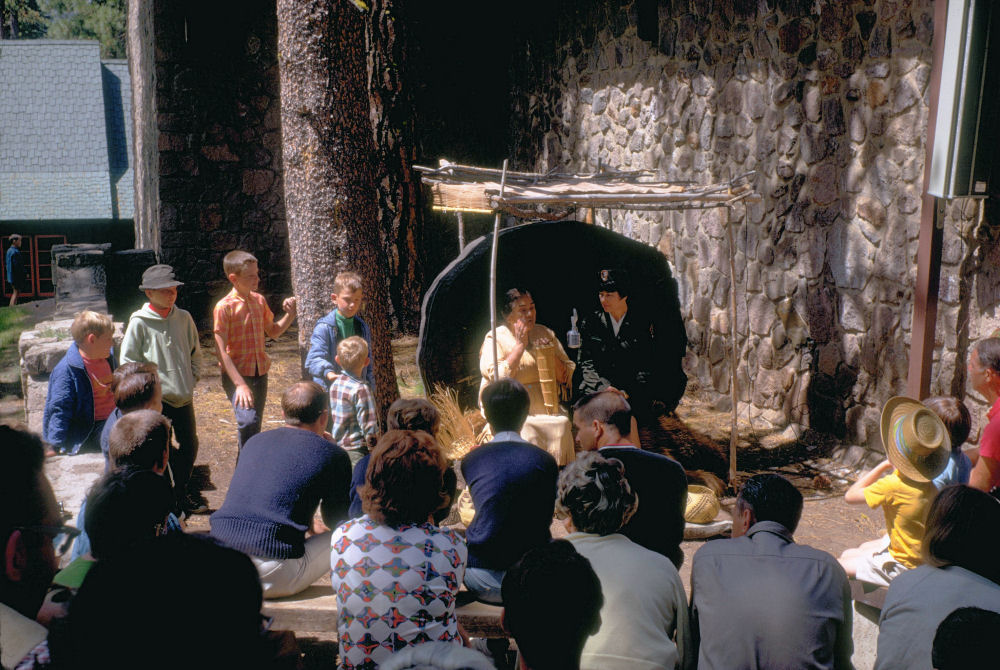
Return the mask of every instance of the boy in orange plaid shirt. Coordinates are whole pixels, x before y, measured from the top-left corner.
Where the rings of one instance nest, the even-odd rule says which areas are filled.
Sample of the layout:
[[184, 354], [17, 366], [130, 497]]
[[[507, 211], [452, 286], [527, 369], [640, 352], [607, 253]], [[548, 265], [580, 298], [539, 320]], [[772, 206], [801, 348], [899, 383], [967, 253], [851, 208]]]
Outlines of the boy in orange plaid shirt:
[[265, 336], [275, 339], [285, 332], [295, 318], [297, 306], [295, 297], [285, 298], [281, 306], [285, 313], [276, 321], [263, 296], [255, 291], [259, 284], [258, 261], [252, 254], [238, 249], [227, 254], [223, 260], [224, 272], [234, 288], [216, 304], [214, 311], [214, 336], [222, 373], [222, 385], [234, 409], [238, 431], [238, 446], [240, 450], [248, 439], [259, 432], [267, 394], [267, 375], [270, 365], [270, 360], [264, 349]]

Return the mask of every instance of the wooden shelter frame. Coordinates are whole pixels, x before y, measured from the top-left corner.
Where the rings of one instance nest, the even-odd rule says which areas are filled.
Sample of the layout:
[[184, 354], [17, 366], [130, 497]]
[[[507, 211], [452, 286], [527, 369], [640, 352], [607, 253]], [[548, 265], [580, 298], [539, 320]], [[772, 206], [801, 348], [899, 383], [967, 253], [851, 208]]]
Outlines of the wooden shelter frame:
[[[730, 283], [730, 350], [731, 376], [730, 391], [732, 404], [729, 479], [732, 485], [736, 481], [737, 403], [737, 368], [735, 250], [733, 227], [746, 219], [746, 203], [762, 200], [750, 183], [756, 172], [747, 172], [721, 183], [705, 185], [688, 182], [666, 182], [649, 170], [628, 171], [599, 169], [597, 173], [538, 173], [510, 171], [506, 159], [501, 170], [456, 164], [441, 160], [437, 168], [415, 165], [424, 184], [430, 187], [432, 210], [446, 212], [455, 212], [458, 222], [459, 251], [464, 250], [465, 240], [463, 213], [494, 214], [494, 223], [491, 252], [489, 297], [494, 369], [498, 369], [496, 299], [497, 256], [501, 215], [505, 213], [522, 220], [564, 219], [579, 209], [590, 210], [588, 220], [593, 223], [595, 208], [638, 211], [673, 211], [726, 207], [728, 212], [726, 227], [729, 249]], [[734, 206], [743, 203], [742, 214], [737, 220], [732, 217]]]

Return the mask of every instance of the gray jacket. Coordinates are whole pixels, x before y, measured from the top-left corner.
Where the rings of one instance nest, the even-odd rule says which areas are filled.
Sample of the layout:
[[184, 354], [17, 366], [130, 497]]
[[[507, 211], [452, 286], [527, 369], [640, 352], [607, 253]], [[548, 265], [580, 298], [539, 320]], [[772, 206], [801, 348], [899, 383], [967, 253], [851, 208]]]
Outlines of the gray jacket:
[[852, 668], [852, 601], [847, 577], [843, 569], [830, 554], [793, 541], [791, 532], [782, 525], [772, 521], [761, 521], [752, 526], [745, 536], [708, 542], [694, 555], [691, 579], [691, 627], [700, 670], [732, 670], [764, 668], [800, 668], [833, 669]]

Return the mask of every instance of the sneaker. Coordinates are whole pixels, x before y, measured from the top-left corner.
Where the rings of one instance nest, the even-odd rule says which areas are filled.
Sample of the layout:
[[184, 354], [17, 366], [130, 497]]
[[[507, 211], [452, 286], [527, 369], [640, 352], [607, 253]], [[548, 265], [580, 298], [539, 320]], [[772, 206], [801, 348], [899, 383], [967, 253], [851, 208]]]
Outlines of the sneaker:
[[200, 496], [190, 495], [186, 496], [181, 505], [182, 509], [187, 517], [196, 514], [206, 514], [209, 510], [208, 505], [204, 502]]

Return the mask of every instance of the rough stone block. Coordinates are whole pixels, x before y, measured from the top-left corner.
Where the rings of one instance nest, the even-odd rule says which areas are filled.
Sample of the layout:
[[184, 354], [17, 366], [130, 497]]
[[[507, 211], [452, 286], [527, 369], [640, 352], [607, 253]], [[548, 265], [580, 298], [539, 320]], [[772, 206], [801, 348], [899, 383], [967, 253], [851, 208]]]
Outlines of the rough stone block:
[[70, 347], [72, 338], [59, 341], [53, 341], [35, 345], [28, 349], [22, 360], [24, 371], [29, 375], [36, 377], [48, 376]]

